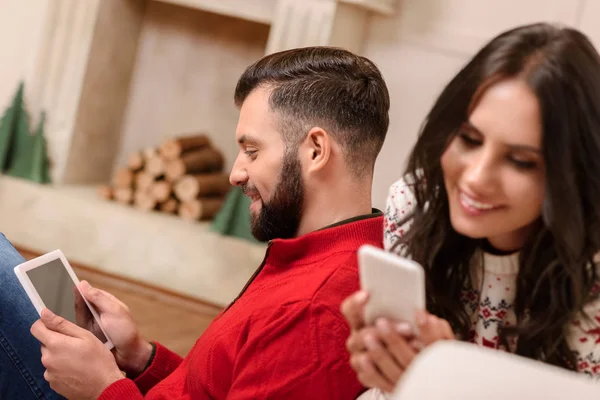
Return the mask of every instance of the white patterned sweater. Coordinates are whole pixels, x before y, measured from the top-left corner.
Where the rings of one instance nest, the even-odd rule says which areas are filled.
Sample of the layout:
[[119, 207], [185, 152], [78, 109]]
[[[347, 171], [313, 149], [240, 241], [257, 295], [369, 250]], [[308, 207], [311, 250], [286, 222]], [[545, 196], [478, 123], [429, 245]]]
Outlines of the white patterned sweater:
[[[516, 318], [513, 308], [516, 292], [516, 280], [519, 267], [518, 262], [518, 253], [502, 256], [485, 253], [480, 253], [475, 257], [472, 270], [473, 289], [464, 291], [462, 297], [466, 308], [472, 318], [472, 327], [470, 341], [479, 345], [498, 349], [502, 349], [498, 339], [498, 327], [516, 322]], [[577, 370], [600, 380], [600, 301], [596, 301], [584, 307], [589, 320], [583, 317], [573, 320], [568, 328], [568, 343], [577, 360]], [[416, 202], [410, 186], [402, 179], [392, 185], [388, 196], [384, 218], [384, 246], [388, 251], [410, 227], [410, 222], [399, 225], [414, 209]], [[380, 391], [371, 390], [361, 396], [360, 400], [373, 399], [386, 399]], [[594, 290], [600, 290], [599, 284]]]

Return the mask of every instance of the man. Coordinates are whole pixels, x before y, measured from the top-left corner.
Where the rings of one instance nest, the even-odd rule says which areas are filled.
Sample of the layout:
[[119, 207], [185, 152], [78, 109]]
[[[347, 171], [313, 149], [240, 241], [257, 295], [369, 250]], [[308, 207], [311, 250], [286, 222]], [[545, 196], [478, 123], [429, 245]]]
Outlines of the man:
[[235, 102], [241, 108], [236, 137], [240, 150], [230, 176], [231, 183], [239, 186], [251, 200], [252, 232], [256, 238], [269, 243], [264, 261], [238, 297], [217, 317], [184, 360], [159, 344], [144, 341], [140, 336], [125, 306], [109, 294], [82, 283], [82, 292], [99, 310], [103, 324], [116, 348], [114, 358], [91, 333], [45, 310], [30, 331], [42, 344], [42, 362], [46, 369], [45, 376], [52, 388], [66, 397], [76, 399], [288, 399], [354, 399], [363, 390], [349, 365], [345, 345], [349, 330], [339, 310], [342, 300], [358, 289], [356, 250], [363, 244], [382, 246], [382, 216], [371, 209], [371, 188], [374, 165], [388, 129], [389, 95], [381, 74], [369, 60], [339, 49], [316, 47], [285, 51], [265, 57], [248, 68], [236, 86]]

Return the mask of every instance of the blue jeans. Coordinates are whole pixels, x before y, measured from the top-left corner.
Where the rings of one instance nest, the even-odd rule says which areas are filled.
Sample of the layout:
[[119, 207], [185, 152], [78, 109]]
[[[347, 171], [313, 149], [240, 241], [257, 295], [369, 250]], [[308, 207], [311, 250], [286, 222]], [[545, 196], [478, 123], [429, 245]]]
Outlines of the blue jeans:
[[24, 261], [22, 256], [17, 252], [4, 235], [0, 233], [0, 399], [5, 400], [61, 399], [62, 397], [53, 392], [43, 377], [45, 370], [41, 362], [41, 355], [40, 344], [30, 333], [31, 325], [39, 318], [38, 314], [15, 275], [13, 269], [17, 265]]

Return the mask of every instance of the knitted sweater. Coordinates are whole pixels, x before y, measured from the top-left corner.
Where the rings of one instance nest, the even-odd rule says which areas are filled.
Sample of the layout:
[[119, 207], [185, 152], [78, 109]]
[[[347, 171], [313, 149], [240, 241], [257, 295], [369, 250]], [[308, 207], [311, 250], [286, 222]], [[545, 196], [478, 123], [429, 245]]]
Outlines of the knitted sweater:
[[350, 331], [339, 310], [342, 300], [359, 289], [357, 249], [365, 243], [381, 247], [383, 227], [381, 214], [360, 217], [292, 239], [276, 239], [270, 242], [263, 264], [234, 303], [217, 317], [199, 339], [187, 357], [182, 359], [158, 344], [156, 354], [149, 368], [137, 380], [121, 379], [106, 389], [99, 400], [173, 399], [190, 400], [311, 399], [355, 399], [363, 390], [349, 364], [345, 343]]
[[[498, 328], [505, 324], [512, 324], [517, 321], [513, 308], [516, 293], [516, 281], [519, 268], [518, 253], [502, 256], [480, 251], [474, 256], [471, 274], [473, 289], [463, 291], [462, 300], [471, 317], [472, 327], [469, 340], [478, 345], [509, 351], [514, 349], [504, 349], [499, 343]], [[600, 301], [595, 301], [584, 308], [591, 320], [581, 316], [573, 320], [568, 327], [567, 342], [577, 358], [577, 370], [600, 379]], [[389, 192], [384, 218], [384, 246], [388, 251], [410, 227], [410, 221], [400, 224], [413, 211], [416, 203], [411, 186], [402, 179], [392, 185]], [[361, 400], [386, 398], [377, 390], [370, 390], [360, 397]], [[402, 252], [402, 248], [396, 251]]]

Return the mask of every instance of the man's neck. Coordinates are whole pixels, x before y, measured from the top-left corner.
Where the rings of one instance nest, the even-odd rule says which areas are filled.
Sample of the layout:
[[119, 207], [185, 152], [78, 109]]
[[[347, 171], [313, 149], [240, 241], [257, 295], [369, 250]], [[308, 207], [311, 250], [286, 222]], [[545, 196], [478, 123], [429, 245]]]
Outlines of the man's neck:
[[372, 213], [371, 186], [370, 181], [368, 185], [348, 185], [343, 188], [330, 188], [330, 190], [321, 190], [315, 191], [314, 196], [311, 200], [306, 202], [297, 236], [299, 236], [309, 233], [354, 217]]

